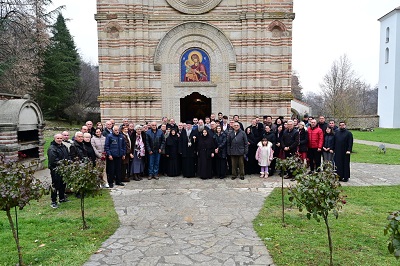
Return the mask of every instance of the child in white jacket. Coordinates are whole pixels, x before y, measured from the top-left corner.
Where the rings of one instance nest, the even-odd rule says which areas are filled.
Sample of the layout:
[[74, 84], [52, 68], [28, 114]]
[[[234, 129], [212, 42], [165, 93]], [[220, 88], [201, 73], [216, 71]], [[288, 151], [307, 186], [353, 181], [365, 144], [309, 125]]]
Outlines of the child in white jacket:
[[273, 159], [273, 156], [272, 143], [270, 142], [265, 138], [263, 138], [258, 144], [258, 148], [256, 152], [255, 159], [259, 162], [257, 163], [261, 166], [260, 177], [261, 178], [267, 178], [269, 174], [268, 171], [268, 167]]

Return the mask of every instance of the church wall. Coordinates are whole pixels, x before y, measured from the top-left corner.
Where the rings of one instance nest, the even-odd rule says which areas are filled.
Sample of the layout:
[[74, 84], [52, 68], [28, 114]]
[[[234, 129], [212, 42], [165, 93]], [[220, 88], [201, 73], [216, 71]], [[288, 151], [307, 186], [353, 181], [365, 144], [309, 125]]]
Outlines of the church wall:
[[[229, 115], [239, 114], [242, 121], [246, 122], [256, 115], [290, 116], [291, 44], [292, 21], [294, 17], [292, 0], [263, 1], [259, 0], [223, 0], [217, 7], [206, 13], [198, 15], [184, 14], [174, 9], [164, 0], [98, 0], [96, 19], [98, 23], [99, 49], [100, 92], [101, 112], [102, 120], [113, 118], [119, 121], [125, 117], [138, 122], [145, 120], [158, 120], [165, 115], [179, 120], [179, 99], [195, 91], [212, 98], [212, 112], [222, 112]], [[211, 70], [211, 86], [180, 84], [179, 75], [180, 56], [188, 47], [198, 46], [210, 54]], [[195, 21], [213, 26], [196, 36], [189, 35], [177, 38], [175, 43], [168, 45], [173, 51], [163, 51], [168, 57], [159, 56], [161, 61], [160, 67], [154, 63], [157, 47], [170, 30], [183, 23]], [[221, 31], [232, 47], [231, 52], [224, 41], [210, 42], [212, 27]], [[230, 61], [228, 51], [235, 57], [234, 64]]]

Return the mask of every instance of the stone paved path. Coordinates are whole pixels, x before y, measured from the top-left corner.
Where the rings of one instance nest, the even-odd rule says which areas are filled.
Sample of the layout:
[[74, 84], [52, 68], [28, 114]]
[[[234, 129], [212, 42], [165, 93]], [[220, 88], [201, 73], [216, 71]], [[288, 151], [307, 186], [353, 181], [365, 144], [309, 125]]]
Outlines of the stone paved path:
[[121, 225], [117, 232], [104, 243], [100, 252], [92, 256], [90, 260], [85, 265], [222, 265], [273, 265], [271, 259], [265, 246], [253, 230], [252, 221], [258, 213], [266, 197], [276, 184], [272, 182], [264, 182], [259, 178], [253, 177], [244, 181], [187, 179], [182, 177], [162, 177], [157, 181], [129, 182], [124, 188], [113, 189], [111, 193], [120, 219]]
[[371, 141], [363, 140], [354, 139], [354, 143], [365, 144], [365, 145], [369, 145], [377, 147], [381, 144], [384, 144], [386, 148], [396, 149], [400, 149], [400, 145], [396, 144], [392, 144], [380, 142]]
[[[280, 178], [276, 176], [263, 180], [256, 176], [246, 176], [246, 180], [209, 180], [189, 179], [181, 177], [162, 177], [158, 180], [135, 182], [131, 181], [124, 187], [115, 187], [111, 192], [121, 225], [113, 235], [103, 243], [98, 253], [91, 256], [85, 266], [110, 265], [157, 265], [161, 266], [170, 265], [264, 265], [274, 265], [263, 242], [259, 239], [253, 229], [252, 222], [261, 208], [265, 199], [274, 188], [280, 186]], [[400, 165], [380, 165], [357, 163], [351, 163], [351, 177], [348, 183], [343, 183], [344, 186], [362, 186], [393, 185], [400, 184]], [[38, 177], [49, 177], [48, 169], [36, 172]]]
[[[108, 240], [104, 242], [98, 254], [94, 254], [85, 265], [89, 266], [102, 265], [232, 265], [274, 265], [272, 260], [266, 248], [253, 229], [252, 222], [261, 208], [265, 198], [274, 188], [280, 186], [280, 178], [276, 176], [263, 180], [255, 176], [250, 176], [243, 181], [237, 180], [211, 180], [187, 179], [180, 177], [163, 177], [156, 181], [129, 182], [124, 188], [119, 187], [111, 192], [121, 224], [120, 228]], [[400, 166], [377, 165], [353, 163], [351, 167], [352, 174], [349, 182], [343, 184], [347, 186], [388, 185], [400, 184]]]

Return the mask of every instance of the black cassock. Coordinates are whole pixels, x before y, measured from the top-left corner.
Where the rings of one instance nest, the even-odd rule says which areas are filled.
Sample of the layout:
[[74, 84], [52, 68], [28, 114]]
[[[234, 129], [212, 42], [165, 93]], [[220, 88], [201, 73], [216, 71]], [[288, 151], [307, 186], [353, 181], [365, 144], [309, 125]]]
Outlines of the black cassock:
[[214, 141], [211, 135], [208, 134], [209, 135], [205, 136], [202, 135], [198, 137], [198, 170], [197, 174], [200, 178], [204, 179], [208, 179], [212, 178], [212, 158], [211, 154], [214, 153], [215, 149]]
[[171, 134], [167, 137], [166, 141], [165, 152], [167, 163], [166, 174], [169, 176], [177, 176], [181, 174], [180, 166], [178, 149], [179, 143], [179, 139], [177, 135], [171, 135]]
[[179, 153], [181, 154], [182, 162], [182, 175], [185, 177], [194, 177], [196, 174], [196, 165], [197, 157], [196, 153], [197, 139], [195, 141], [194, 137], [198, 138], [197, 137], [197, 130], [192, 130], [188, 138], [187, 134], [187, 130], [183, 129], [180, 135], [179, 140]]
[[334, 158], [337, 174], [339, 175], [339, 179], [347, 181], [350, 177], [350, 154], [346, 154], [347, 151], [352, 151], [353, 141], [353, 136], [351, 132], [346, 129], [342, 129], [335, 132], [335, 154]]
[[249, 144], [247, 156], [247, 160], [245, 163], [245, 173], [250, 175], [253, 174], [258, 174], [260, 171], [260, 166], [258, 165], [258, 161], [255, 158], [256, 152], [258, 147], [257, 146], [258, 143], [261, 139], [258, 134], [257, 130], [254, 130], [258, 128], [256, 127], [249, 127], [252, 131], [248, 134], [246, 133]]

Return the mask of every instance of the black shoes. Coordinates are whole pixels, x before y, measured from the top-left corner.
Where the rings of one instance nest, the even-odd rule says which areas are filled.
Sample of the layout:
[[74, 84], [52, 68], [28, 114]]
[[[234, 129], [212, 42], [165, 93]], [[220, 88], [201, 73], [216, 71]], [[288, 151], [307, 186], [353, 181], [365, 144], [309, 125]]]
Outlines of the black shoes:
[[238, 177], [236, 176], [232, 176], [231, 179], [234, 180]]
[[244, 180], [244, 176], [241, 176], [240, 179], [243, 180]]
[[59, 202], [62, 203], [70, 202], [70, 199], [69, 201], [66, 197], [65, 199], [60, 199]]
[[123, 186], [126, 185], [121, 182], [115, 184], [119, 186]]

